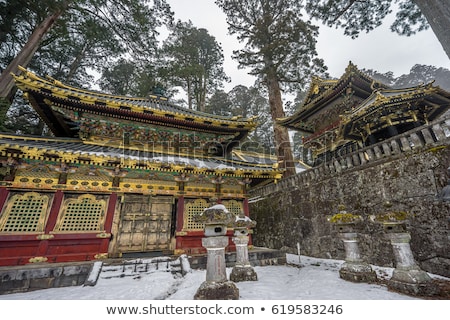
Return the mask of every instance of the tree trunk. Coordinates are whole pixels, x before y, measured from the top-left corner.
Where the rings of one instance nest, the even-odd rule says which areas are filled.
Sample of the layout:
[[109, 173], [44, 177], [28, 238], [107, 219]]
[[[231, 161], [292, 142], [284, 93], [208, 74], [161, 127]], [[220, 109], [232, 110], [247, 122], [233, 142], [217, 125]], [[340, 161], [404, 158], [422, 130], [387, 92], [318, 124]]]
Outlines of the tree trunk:
[[[12, 101], [16, 90], [13, 77], [12, 78], [11, 73], [18, 74], [18, 66], [27, 67], [38, 48], [43, 37], [50, 29], [62, 13], [64, 9], [59, 9], [51, 15], [46, 18], [33, 32], [24, 46], [18, 54], [0, 75], [0, 99], [5, 102], [9, 101], [9, 105]], [[2, 107], [0, 110], [0, 119], [4, 119], [9, 108], [8, 104], [0, 104]]]
[[278, 80], [275, 75], [271, 75], [267, 74], [267, 84], [269, 95], [269, 102], [271, 115], [274, 122], [273, 126], [276, 152], [279, 168], [285, 169], [284, 176], [287, 177], [295, 174], [296, 173], [288, 131], [286, 128], [281, 126], [276, 123], [275, 119], [286, 117], [282, 105], [281, 92]]
[[425, 16], [433, 31], [443, 48], [450, 60], [450, 8], [448, 0], [412, 0], [420, 9], [423, 15]]
[[27, 42], [18, 54], [5, 69], [0, 76], [0, 97], [5, 98], [11, 99], [11, 92], [13, 91], [14, 83], [13, 76], [12, 78], [11, 73], [17, 74], [19, 65], [25, 67], [28, 65], [37, 50], [44, 35], [49, 31], [52, 26], [62, 13], [62, 10], [59, 10], [54, 13], [46, 18], [33, 32], [29, 38]]
[[81, 63], [81, 62], [85, 56], [86, 51], [88, 47], [88, 45], [87, 43], [83, 45], [83, 47], [80, 52], [76, 57], [74, 61], [71, 63], [67, 77], [65, 80], [68, 82], [70, 82], [78, 69]]
[[206, 99], [207, 81], [207, 75], [203, 75], [201, 79], [201, 89], [199, 95], [200, 95], [199, 108], [201, 112], [206, 112]]
[[192, 91], [190, 78], [188, 76], [187, 81], [187, 92], [188, 104], [188, 108], [191, 109], [192, 109], [192, 95], [191, 91]]

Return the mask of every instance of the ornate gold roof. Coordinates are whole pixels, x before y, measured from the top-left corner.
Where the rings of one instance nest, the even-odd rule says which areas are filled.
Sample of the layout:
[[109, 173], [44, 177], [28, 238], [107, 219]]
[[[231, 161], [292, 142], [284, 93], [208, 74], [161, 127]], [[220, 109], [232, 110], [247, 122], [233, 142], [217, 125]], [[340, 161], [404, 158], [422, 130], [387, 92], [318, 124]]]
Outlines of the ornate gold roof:
[[414, 87], [397, 89], [384, 89], [375, 91], [364, 101], [347, 114], [342, 116], [341, 130], [341, 135], [347, 139], [364, 140], [369, 134], [373, 134], [387, 127], [392, 126], [403, 127], [405, 130], [410, 128], [409, 123], [417, 125], [421, 125], [434, 120], [450, 108], [450, 93], [436, 86], [432, 82], [427, 84], [422, 84]]
[[[22, 72], [19, 76], [13, 75], [18, 88], [24, 91], [31, 104], [56, 136], [63, 136], [72, 137], [76, 136], [77, 118], [81, 113], [89, 115], [102, 115], [111, 117], [121, 121], [127, 120], [146, 125], [157, 125], [166, 127], [207, 133], [232, 135], [238, 140], [242, 139], [258, 125], [255, 118], [228, 117], [208, 114], [184, 108], [173, 104], [164, 97], [152, 96], [140, 98], [113, 95], [72, 87], [49, 77], [44, 79], [23, 68], [19, 68]], [[73, 111], [62, 114], [60, 108]]]
[[73, 138], [37, 137], [6, 134], [0, 134], [0, 157], [11, 158], [21, 161], [34, 161], [96, 166], [113, 170], [117, 167], [124, 169], [157, 171], [164, 172], [181, 173], [185, 172], [233, 177], [243, 177], [259, 181], [281, 179], [281, 171], [274, 168], [277, 160], [269, 155], [257, 154], [247, 154], [241, 151], [233, 151], [231, 159], [220, 157], [195, 157], [176, 154], [148, 152], [143, 148], [129, 148], [122, 146], [107, 146], [97, 145]]
[[[339, 115], [345, 108], [350, 109], [353, 105], [348, 104], [357, 101], [362, 101], [368, 97], [372, 93], [375, 88], [386, 88], [387, 86], [371, 78], [362, 72], [350, 61], [344, 73], [339, 79], [324, 79], [317, 77], [313, 77], [306, 97], [300, 105], [295, 113], [288, 117], [277, 119], [278, 124], [286, 127], [292, 129], [309, 133], [313, 133], [331, 125], [339, 119]], [[328, 124], [318, 115], [323, 113], [322, 118], [331, 119]], [[331, 108], [340, 110], [335, 110], [329, 110]]]

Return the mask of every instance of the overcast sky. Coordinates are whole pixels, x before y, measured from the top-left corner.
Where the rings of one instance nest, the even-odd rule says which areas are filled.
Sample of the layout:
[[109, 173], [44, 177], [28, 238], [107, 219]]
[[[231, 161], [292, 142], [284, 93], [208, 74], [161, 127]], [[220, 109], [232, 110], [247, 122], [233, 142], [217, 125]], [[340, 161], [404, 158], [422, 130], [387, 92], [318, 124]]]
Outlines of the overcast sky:
[[[320, 34], [317, 46], [319, 57], [324, 59], [331, 77], [341, 77], [350, 60], [361, 69], [373, 69], [383, 73], [392, 71], [396, 77], [408, 73], [412, 66], [419, 64], [430, 65], [450, 69], [450, 62], [438, 40], [431, 30], [424, 31], [410, 37], [400, 36], [389, 31], [390, 22], [386, 20], [384, 25], [369, 33], [362, 33], [356, 41], [343, 35], [343, 29], [320, 27]], [[231, 83], [226, 85], [225, 90], [227, 91], [239, 84], [249, 86], [253, 85], [255, 78], [248, 75], [245, 70], [238, 70], [236, 61], [231, 58], [233, 50], [241, 49], [244, 45], [239, 43], [234, 36], [230, 36], [228, 32], [225, 14], [214, 4], [214, 0], [167, 0], [175, 14], [175, 19], [185, 21], [191, 20], [195, 27], [207, 29], [212, 36], [221, 44], [224, 52], [225, 62], [224, 66], [226, 74], [233, 79]]]

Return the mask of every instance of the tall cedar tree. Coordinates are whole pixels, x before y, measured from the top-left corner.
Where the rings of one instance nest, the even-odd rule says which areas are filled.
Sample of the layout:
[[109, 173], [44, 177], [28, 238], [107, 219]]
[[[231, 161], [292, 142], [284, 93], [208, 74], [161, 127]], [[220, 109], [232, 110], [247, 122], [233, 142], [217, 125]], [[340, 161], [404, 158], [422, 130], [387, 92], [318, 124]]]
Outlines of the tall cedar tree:
[[431, 26], [432, 29], [447, 55], [450, 59], [450, 7], [449, 0], [372, 0], [368, 1], [352, 0], [307, 0], [306, 8], [308, 13], [313, 17], [318, 18], [328, 25], [344, 28], [344, 34], [351, 36], [353, 38], [357, 37], [362, 30], [368, 32], [381, 25], [384, 18], [391, 12], [394, 5], [398, 4], [398, 9], [395, 20], [391, 26], [392, 31], [402, 35], [411, 35], [419, 31], [424, 30]]
[[228, 92], [221, 90], [217, 90], [208, 100], [206, 112], [224, 116], [233, 116], [238, 119], [242, 117], [247, 118], [256, 117], [258, 121], [258, 126], [251, 132], [247, 138], [240, 146], [241, 150], [255, 151], [263, 153], [264, 152], [270, 153], [273, 148], [273, 135], [271, 132], [273, 122], [269, 113], [269, 103], [264, 94], [260, 92], [262, 88], [254, 87], [247, 87], [243, 85], [238, 85]]
[[191, 21], [187, 22], [178, 21], [172, 29], [168, 39], [164, 42], [163, 51], [166, 55], [168, 59], [167, 68], [168, 75], [172, 78], [175, 85], [180, 85], [186, 92], [188, 99], [188, 106], [191, 110], [195, 104], [197, 110], [205, 112], [206, 108], [206, 99], [208, 94], [222, 86], [224, 81], [228, 80], [223, 68], [224, 57], [222, 48], [213, 36], [210, 35], [206, 29], [194, 27]]
[[[234, 58], [238, 60], [240, 68], [250, 68], [250, 73], [261, 79], [268, 89], [270, 112], [273, 120], [285, 117], [281, 94], [282, 89], [302, 88], [310, 79], [311, 74], [323, 73], [325, 69], [322, 60], [318, 59], [315, 46], [318, 29], [309, 22], [302, 20], [302, 1], [293, 0], [218, 0], [214, 2], [226, 13], [229, 33], [237, 35], [238, 40], [245, 43], [244, 49], [234, 51]], [[289, 136], [287, 129], [278, 125], [274, 122], [273, 127], [276, 153], [280, 167], [285, 170], [285, 176], [296, 174]]]
[[[32, 59], [41, 47], [44, 40], [48, 45], [64, 36], [58, 33], [49, 35], [56, 25], [64, 25], [65, 35], [79, 33], [77, 22], [87, 22], [86, 17], [92, 17], [85, 26], [85, 33], [93, 33], [93, 30], [100, 29], [111, 31], [111, 39], [122, 53], [127, 53], [137, 56], [151, 56], [156, 51], [157, 28], [165, 24], [170, 24], [173, 19], [173, 14], [165, 0], [82, 0], [78, 1], [68, 0], [61, 0], [57, 1], [45, 0], [39, 2], [26, 0], [15, 0], [0, 4], [0, 39], [11, 42], [11, 47], [18, 47], [14, 34], [19, 29], [25, 33], [29, 31], [28, 35], [21, 35], [26, 39], [19, 49], [13, 54], [9, 53], [11, 59], [0, 75], [0, 121], [4, 121], [5, 115], [14, 96], [15, 90], [14, 82], [11, 73], [17, 74], [19, 65], [27, 67]], [[81, 54], [72, 60], [76, 64], [80, 64]], [[31, 13], [35, 19], [25, 20]], [[74, 72], [74, 64], [69, 68]], [[74, 76], [69, 73], [68, 77]]]

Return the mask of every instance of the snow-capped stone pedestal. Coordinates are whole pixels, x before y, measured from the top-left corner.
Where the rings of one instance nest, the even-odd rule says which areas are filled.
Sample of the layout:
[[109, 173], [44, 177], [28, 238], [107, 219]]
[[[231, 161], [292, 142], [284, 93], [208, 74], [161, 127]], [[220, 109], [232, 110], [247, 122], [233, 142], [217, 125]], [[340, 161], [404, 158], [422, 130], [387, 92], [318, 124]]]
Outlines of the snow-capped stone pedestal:
[[340, 268], [339, 273], [340, 277], [345, 280], [355, 282], [362, 282], [371, 283], [377, 281], [377, 276], [375, 271], [371, 267], [371, 266], [362, 259], [360, 254], [358, 242], [358, 234], [356, 231], [356, 224], [362, 220], [361, 216], [346, 212], [345, 207], [341, 205], [339, 208], [339, 213], [334, 215], [330, 218], [330, 222], [336, 225], [340, 238], [343, 242], [346, 255], [344, 264]]
[[201, 215], [194, 217], [195, 222], [202, 222], [205, 224], [204, 231], [206, 236], [202, 240], [202, 245], [207, 249], [207, 255], [206, 280], [201, 284], [194, 297], [195, 300], [239, 300], [239, 290], [233, 282], [227, 280], [226, 270], [225, 249], [228, 244], [228, 237], [226, 237], [227, 226], [233, 221], [233, 217], [229, 211], [222, 205], [216, 205], [206, 209]]
[[238, 216], [233, 224], [234, 230], [234, 235], [233, 239], [232, 239], [236, 246], [236, 263], [232, 270], [230, 276], [230, 280], [235, 282], [246, 281], [257, 281], [258, 279], [256, 272], [250, 264], [248, 256], [248, 241], [249, 243], [248, 229], [253, 227], [257, 224], [249, 218], [242, 214]]

